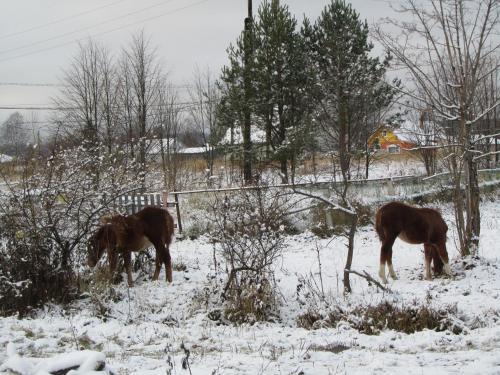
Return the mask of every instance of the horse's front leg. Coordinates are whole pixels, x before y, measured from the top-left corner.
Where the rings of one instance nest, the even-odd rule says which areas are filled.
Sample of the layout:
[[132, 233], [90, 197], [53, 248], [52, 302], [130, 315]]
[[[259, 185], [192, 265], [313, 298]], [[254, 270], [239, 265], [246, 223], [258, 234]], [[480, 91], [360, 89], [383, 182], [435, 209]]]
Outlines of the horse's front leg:
[[125, 250], [123, 253], [124, 258], [124, 262], [127, 274], [127, 280], [129, 287], [133, 287], [134, 285], [132, 274], [131, 254], [131, 251]]
[[439, 256], [443, 262], [444, 263], [443, 268], [444, 273], [449, 276], [452, 277], [452, 273], [451, 268], [449, 264], [449, 260], [448, 253], [447, 253], [445, 240], [437, 243], [435, 246]]

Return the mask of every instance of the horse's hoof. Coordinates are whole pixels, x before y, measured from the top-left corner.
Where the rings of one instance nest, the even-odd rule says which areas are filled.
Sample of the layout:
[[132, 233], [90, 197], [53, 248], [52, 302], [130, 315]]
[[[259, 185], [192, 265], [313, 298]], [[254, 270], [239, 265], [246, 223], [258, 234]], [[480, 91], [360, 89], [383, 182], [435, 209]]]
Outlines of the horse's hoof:
[[446, 276], [450, 277], [451, 279], [453, 276], [451, 269], [451, 268], [448, 263], [445, 263], [443, 269], [444, 272]]

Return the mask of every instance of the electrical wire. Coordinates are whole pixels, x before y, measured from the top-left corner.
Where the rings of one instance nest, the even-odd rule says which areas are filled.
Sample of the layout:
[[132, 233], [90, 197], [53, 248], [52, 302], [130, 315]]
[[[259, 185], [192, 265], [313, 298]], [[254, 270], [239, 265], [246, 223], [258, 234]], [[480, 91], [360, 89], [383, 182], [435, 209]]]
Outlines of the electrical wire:
[[176, 0], [164, 0], [162, 1], [151, 5], [132, 12], [127, 13], [98, 23], [68, 32], [57, 35], [57, 36], [46, 39], [40, 40], [27, 44], [15, 47], [10, 49], [4, 50], [0, 50], [0, 54], [4, 54], [15, 51], [23, 49], [42, 44], [43, 43], [63, 38], [70, 35], [76, 34], [82, 31], [84, 31], [116, 21], [131, 16], [166, 4]]
[[[77, 107], [60, 107], [48, 105], [0, 105], [0, 110], [36, 110], [59, 111], [70, 111], [80, 109]], [[162, 105], [154, 105], [150, 106], [150, 110], [157, 110], [162, 108], [167, 107], [173, 106], [179, 109], [189, 109], [194, 107], [198, 105], [198, 102], [191, 101], [182, 102], [174, 103], [168, 106]]]
[[37, 30], [63, 22], [72, 19], [101, 10], [119, 3], [126, 0], [118, 0], [108, 4], [79, 13], [75, 14], [62, 18], [49, 22], [45, 24], [38, 25], [24, 30], [13, 32], [8, 34], [0, 35], [0, 39], [3, 39], [27, 33], [32, 31]]
[[[70, 87], [70, 85], [61, 84], [55, 83], [47, 83], [25, 82], [0, 82], [0, 86], [8, 86], [29, 87]], [[193, 85], [187, 84], [173, 84], [172, 86], [177, 89], [184, 89], [188, 90], [193, 88]]]
[[30, 87], [68, 87], [68, 85], [52, 83], [33, 83], [25, 82], [27, 83], [21, 82], [0, 82], [0, 86], [9, 86]]
[[34, 51], [10, 57], [2, 59], [0, 59], [0, 62], [10, 61], [16, 59], [51, 50], [76, 43], [90, 38], [94, 38], [103, 35], [119, 30], [142, 23], [146, 22], [179, 12], [180, 11], [196, 6], [210, 0], [202, 0], [186, 6], [175, 9], [171, 11], [150, 17], [146, 18], [142, 20], [130, 23], [122, 26], [89, 36], [71, 41], [59, 44], [48, 48], [41, 49]]

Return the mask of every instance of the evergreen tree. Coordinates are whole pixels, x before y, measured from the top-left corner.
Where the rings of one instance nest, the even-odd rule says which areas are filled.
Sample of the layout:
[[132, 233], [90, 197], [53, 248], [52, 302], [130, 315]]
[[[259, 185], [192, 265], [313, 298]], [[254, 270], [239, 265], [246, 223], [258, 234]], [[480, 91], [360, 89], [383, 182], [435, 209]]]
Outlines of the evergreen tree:
[[[229, 129], [231, 133], [231, 146], [234, 145], [234, 134], [237, 129], [243, 130], [245, 119], [249, 112], [252, 117], [254, 97], [253, 85], [250, 85], [250, 95], [246, 92], [245, 81], [246, 70], [253, 72], [253, 60], [250, 61], [250, 66], [245, 66], [245, 32], [243, 32], [237, 40], [235, 44], [231, 44], [227, 50], [229, 62], [228, 65], [223, 67], [221, 76], [218, 84], [220, 91], [220, 99], [217, 111], [219, 133], [223, 134]], [[237, 151], [243, 156], [244, 152], [243, 147]], [[232, 146], [230, 152], [234, 151]], [[233, 163], [233, 156], [230, 157]]]
[[288, 6], [280, 4], [279, 0], [265, 0], [259, 8], [257, 20], [255, 26], [256, 47], [255, 52], [255, 92], [256, 112], [260, 125], [266, 130], [267, 158], [275, 157], [280, 163], [280, 169], [283, 181], [288, 183], [289, 177], [288, 166], [289, 162], [293, 172], [296, 162], [296, 158], [303, 146], [309, 117], [312, 112], [312, 102], [309, 94], [312, 75], [310, 71], [311, 66], [306, 63], [307, 55], [305, 49], [305, 44], [301, 34], [297, 30], [297, 21], [289, 11]]
[[369, 32], [367, 23], [360, 20], [359, 15], [352, 7], [343, 0], [333, 0], [326, 7], [310, 32], [312, 41], [311, 52], [316, 63], [318, 79], [321, 84], [320, 89], [318, 113], [318, 120], [332, 147], [338, 151], [340, 168], [343, 180], [348, 180], [350, 176], [350, 164], [352, 156], [357, 149], [363, 149], [366, 141], [365, 120], [368, 114], [390, 104], [394, 95], [394, 91], [383, 79], [390, 59], [388, 55], [382, 62], [379, 58], [370, 56], [373, 45], [368, 39]]

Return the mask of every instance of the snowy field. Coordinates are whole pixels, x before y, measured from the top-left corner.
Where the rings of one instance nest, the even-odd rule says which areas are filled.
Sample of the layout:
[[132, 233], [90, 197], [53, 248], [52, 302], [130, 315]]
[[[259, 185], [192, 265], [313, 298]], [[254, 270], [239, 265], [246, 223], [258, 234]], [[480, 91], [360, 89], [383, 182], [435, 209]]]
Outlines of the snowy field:
[[[14, 317], [0, 318], [0, 364], [15, 350], [22, 357], [39, 358], [50, 357], [84, 348], [101, 352], [106, 356], [106, 362], [119, 374], [275, 374], [423, 374], [500, 374], [500, 201], [488, 200], [482, 204], [482, 233], [479, 257], [471, 268], [470, 261], [459, 259], [451, 230], [448, 245], [454, 279], [441, 278], [430, 281], [423, 280], [423, 246], [412, 246], [396, 240], [393, 259], [399, 279], [389, 281], [390, 292], [381, 292], [356, 275], [351, 276], [353, 293], [345, 298], [342, 293], [342, 271], [347, 251], [341, 240], [320, 239], [309, 233], [287, 237], [285, 251], [275, 271], [281, 297], [280, 316], [276, 322], [241, 326], [219, 325], [207, 317], [212, 306], [207, 306], [205, 295], [211, 295], [212, 246], [202, 239], [175, 241], [171, 251], [175, 263], [184, 263], [186, 271], [174, 271], [174, 284], [167, 285], [162, 274], [159, 281], [137, 280], [135, 287], [128, 289], [123, 282], [115, 287], [114, 297], [107, 302], [106, 318], [97, 318], [96, 303], [87, 297], [65, 308], [53, 306], [38, 312], [35, 317], [20, 320]], [[339, 323], [336, 327], [308, 330], [297, 327], [297, 317], [309, 309], [307, 296], [296, 291], [299, 284], [319, 280], [317, 248], [320, 254], [323, 282], [329, 306], [339, 306], [345, 309], [387, 301], [400, 305], [411, 304], [427, 304], [433, 307], [455, 309], [454, 318], [462, 329], [460, 334], [426, 330], [411, 335], [384, 329], [378, 336], [361, 334], [346, 323]], [[372, 227], [364, 227], [357, 234], [353, 268], [376, 276], [378, 267], [379, 243]], [[453, 223], [451, 205], [443, 205], [441, 209], [448, 224]], [[183, 370], [181, 364], [186, 355], [181, 343], [190, 351], [188, 370]]]

